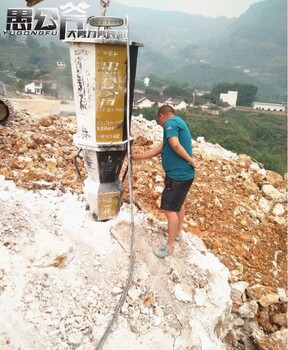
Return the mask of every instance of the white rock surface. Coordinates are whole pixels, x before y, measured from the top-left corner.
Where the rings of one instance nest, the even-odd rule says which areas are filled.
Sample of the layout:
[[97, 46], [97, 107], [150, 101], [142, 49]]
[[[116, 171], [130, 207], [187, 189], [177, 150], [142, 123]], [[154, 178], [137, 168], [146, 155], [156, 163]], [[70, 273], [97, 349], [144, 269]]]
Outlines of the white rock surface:
[[[125, 249], [130, 244], [130, 208], [124, 206], [116, 219], [105, 222], [94, 222], [84, 208], [84, 203], [76, 195], [49, 190], [34, 192], [17, 189], [12, 182], [6, 181], [0, 177], [0, 224], [0, 350], [77, 349], [94, 350], [110, 321], [125, 285], [129, 267], [129, 250]], [[153, 247], [146, 234], [148, 230], [148, 216], [141, 212], [135, 212], [136, 240], [136, 264], [132, 284], [118, 319], [104, 346], [103, 350], [130, 350], [189, 349], [192, 344], [213, 350], [226, 349], [222, 341], [229, 327], [231, 303], [228, 271], [215, 256], [208, 252], [200, 239], [190, 233], [185, 233], [173, 256], [160, 261], [152, 252]], [[182, 289], [178, 298], [173, 294], [180, 285]], [[172, 270], [174, 278], [169, 277]]]

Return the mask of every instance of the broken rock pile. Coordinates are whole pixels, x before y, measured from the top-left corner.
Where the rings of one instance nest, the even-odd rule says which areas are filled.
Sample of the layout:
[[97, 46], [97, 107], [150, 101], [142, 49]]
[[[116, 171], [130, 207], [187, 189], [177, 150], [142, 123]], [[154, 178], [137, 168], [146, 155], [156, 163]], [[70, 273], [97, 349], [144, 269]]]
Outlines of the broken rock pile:
[[[283, 177], [275, 172], [266, 170], [248, 155], [238, 155], [224, 149], [219, 145], [208, 144], [203, 138], [193, 139], [194, 153], [198, 164], [196, 178], [187, 197], [184, 229], [187, 238], [186, 245], [179, 245], [174, 254], [181, 260], [191, 236], [201, 238], [209, 251], [218, 257], [230, 272], [229, 280], [231, 289], [233, 319], [230, 331], [224, 332], [227, 349], [285, 349], [287, 327], [285, 314], [287, 310], [286, 279], [286, 256], [287, 174]], [[15, 118], [5, 126], [0, 126], [0, 174], [5, 176], [5, 180], [13, 180], [18, 188], [40, 190], [72, 191], [77, 194], [82, 194], [82, 185], [74, 168], [73, 156], [77, 151], [72, 141], [72, 136], [76, 131], [75, 117], [63, 118], [56, 115], [35, 119], [26, 114], [18, 113]], [[147, 222], [146, 235], [147, 241], [151, 243], [146, 249], [152, 249], [153, 244], [158, 245], [167, 229], [163, 215], [159, 208], [164, 176], [159, 157], [150, 160], [133, 163], [133, 181], [135, 204], [145, 213], [152, 216]], [[149, 122], [140, 116], [132, 118], [133, 151], [142, 152], [156, 144], [162, 139], [162, 129], [153, 122]], [[185, 282], [184, 286], [175, 288], [175, 295], [187, 297]], [[140, 305], [132, 305], [132, 309], [127, 305], [123, 312], [135, 315]], [[129, 296], [133, 299], [142, 287], [135, 285], [137, 291]], [[135, 322], [131, 327], [136, 333], [140, 326]], [[142, 293], [143, 298], [154, 298], [154, 295]], [[204, 300], [200, 294], [196, 299], [199, 303]], [[189, 287], [193, 286], [194, 281], [189, 281]], [[82, 175], [85, 176], [85, 170], [82, 166]], [[155, 313], [154, 323], [159, 316]], [[172, 279], [177, 280], [177, 272]], [[118, 293], [115, 288], [114, 295]]]
[[[262, 349], [280, 349], [285, 343], [287, 335], [286, 257], [287, 207], [287, 173], [284, 177], [279, 174], [265, 169], [248, 155], [239, 155], [224, 149], [219, 145], [213, 145], [205, 141], [203, 137], [193, 140], [194, 153], [197, 163], [196, 176], [186, 201], [186, 216], [184, 224], [186, 232], [192, 232], [202, 238], [208, 248], [229, 268], [235, 321], [235, 331], [231, 332], [229, 341], [238, 349], [253, 349], [257, 346]], [[165, 219], [159, 209], [161, 193], [163, 189], [164, 175], [159, 157], [147, 161], [134, 162], [134, 176], [135, 200], [142, 209], [151, 212], [160, 219]], [[152, 147], [162, 140], [161, 128], [154, 121], [150, 122], [141, 116], [133, 118], [132, 131], [135, 140], [134, 151], [140, 153]], [[239, 338], [243, 339], [238, 343]]]

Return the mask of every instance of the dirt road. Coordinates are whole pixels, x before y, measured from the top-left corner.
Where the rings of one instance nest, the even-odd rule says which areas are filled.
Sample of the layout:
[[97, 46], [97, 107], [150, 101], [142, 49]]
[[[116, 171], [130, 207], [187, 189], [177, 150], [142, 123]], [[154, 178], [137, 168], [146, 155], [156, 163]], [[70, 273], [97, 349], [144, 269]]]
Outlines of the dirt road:
[[39, 117], [46, 116], [52, 114], [57, 114], [62, 115], [60, 114], [66, 113], [64, 114], [70, 113], [70, 115], [75, 115], [75, 104], [74, 100], [65, 100], [63, 104], [63, 100], [47, 98], [43, 96], [35, 95], [28, 95], [22, 98], [12, 98], [10, 99], [13, 104], [15, 109], [22, 111], [27, 111], [33, 116], [41, 116]]

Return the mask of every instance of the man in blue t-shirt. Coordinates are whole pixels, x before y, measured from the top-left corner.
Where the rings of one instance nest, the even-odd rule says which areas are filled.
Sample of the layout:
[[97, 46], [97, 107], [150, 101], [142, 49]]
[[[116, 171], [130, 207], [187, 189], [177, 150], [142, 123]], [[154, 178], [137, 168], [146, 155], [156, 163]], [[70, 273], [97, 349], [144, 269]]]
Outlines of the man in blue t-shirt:
[[131, 154], [132, 160], [139, 160], [148, 159], [161, 154], [163, 167], [166, 174], [165, 181], [165, 187], [162, 193], [161, 204], [161, 209], [163, 209], [168, 222], [168, 241], [166, 246], [162, 246], [154, 252], [157, 256], [163, 258], [173, 253], [175, 240], [179, 240], [183, 221], [185, 213], [184, 202], [195, 176], [195, 171], [196, 165], [192, 155], [192, 140], [190, 132], [185, 122], [180, 117], [175, 115], [174, 109], [170, 105], [165, 105], [159, 108], [157, 115], [158, 124], [163, 127], [163, 141], [156, 147], [141, 154]]

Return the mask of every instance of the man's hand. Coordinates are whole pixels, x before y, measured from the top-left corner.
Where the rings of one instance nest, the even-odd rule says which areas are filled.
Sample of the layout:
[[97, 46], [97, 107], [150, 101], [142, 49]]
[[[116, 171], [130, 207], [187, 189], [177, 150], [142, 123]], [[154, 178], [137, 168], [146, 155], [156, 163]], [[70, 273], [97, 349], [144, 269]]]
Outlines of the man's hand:
[[160, 154], [162, 150], [163, 144], [162, 142], [155, 147], [151, 149], [147, 150], [147, 151], [140, 154], [133, 153], [131, 154], [131, 158], [136, 161], [139, 160], [143, 160], [152, 158]]
[[189, 155], [184, 148], [180, 143], [179, 138], [175, 136], [176, 137], [170, 137], [168, 140], [168, 141], [170, 145], [176, 153], [189, 163], [189, 164], [195, 168], [197, 167], [197, 163], [195, 162], [194, 158], [190, 157]]
[[197, 168], [198, 165], [194, 158], [191, 158], [190, 162], [188, 163], [191, 165], [195, 168]]
[[131, 158], [135, 161], [141, 160], [142, 159], [141, 154], [132, 153], [131, 156]]

